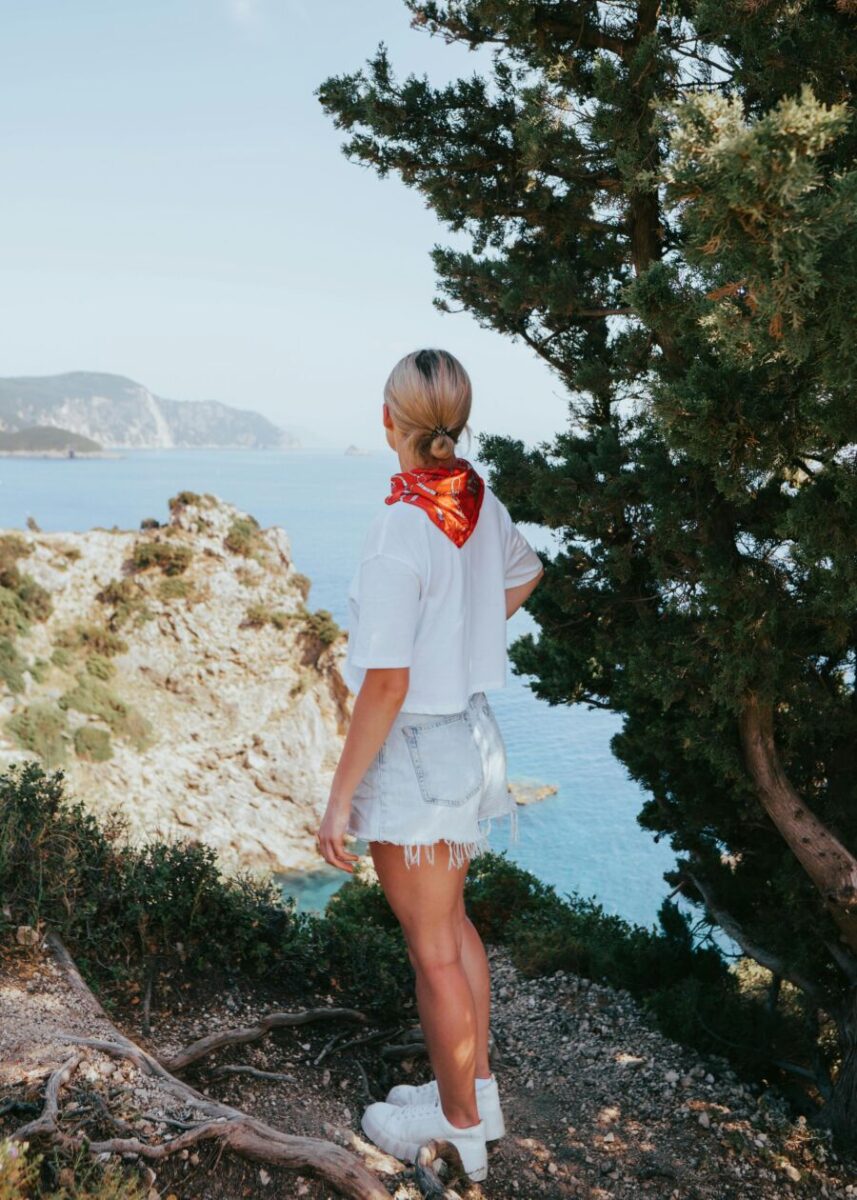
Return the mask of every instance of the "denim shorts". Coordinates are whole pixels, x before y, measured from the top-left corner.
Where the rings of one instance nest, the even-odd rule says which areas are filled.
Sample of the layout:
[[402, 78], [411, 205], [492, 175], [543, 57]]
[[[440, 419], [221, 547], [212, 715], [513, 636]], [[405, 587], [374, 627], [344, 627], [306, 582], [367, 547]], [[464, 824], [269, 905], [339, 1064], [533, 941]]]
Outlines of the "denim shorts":
[[406, 866], [419, 864], [421, 851], [433, 863], [435, 845], [443, 841], [449, 848], [449, 867], [458, 866], [488, 849], [488, 834], [492, 820], [509, 815], [513, 838], [516, 831], [516, 805], [508, 787], [506, 750], [503, 737], [484, 691], [473, 692], [464, 711], [450, 714], [431, 714], [399, 710], [386, 738], [354, 792], [348, 832], [361, 839], [404, 845]]

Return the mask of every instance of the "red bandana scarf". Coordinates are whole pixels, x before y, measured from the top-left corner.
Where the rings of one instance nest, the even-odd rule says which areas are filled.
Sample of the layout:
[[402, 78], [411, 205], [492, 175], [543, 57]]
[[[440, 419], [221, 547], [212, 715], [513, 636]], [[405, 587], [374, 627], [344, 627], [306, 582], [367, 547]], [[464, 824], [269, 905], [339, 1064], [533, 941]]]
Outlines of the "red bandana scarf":
[[454, 458], [452, 467], [434, 467], [418, 468], [398, 473], [391, 477], [391, 495], [385, 498], [386, 505], [401, 501], [419, 506], [424, 510], [435, 525], [440, 528], [459, 548], [466, 542], [476, 525], [484, 493], [484, 481], [469, 462], [462, 458]]

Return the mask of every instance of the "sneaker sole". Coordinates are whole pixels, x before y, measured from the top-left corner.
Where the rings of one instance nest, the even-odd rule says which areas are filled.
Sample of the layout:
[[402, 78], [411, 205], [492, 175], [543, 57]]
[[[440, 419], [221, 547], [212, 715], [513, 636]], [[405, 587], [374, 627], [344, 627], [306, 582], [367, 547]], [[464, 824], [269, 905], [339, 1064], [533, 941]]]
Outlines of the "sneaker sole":
[[[361, 1127], [370, 1139], [383, 1150], [397, 1158], [408, 1163], [414, 1163], [420, 1148], [423, 1143], [419, 1142], [409, 1142], [392, 1137], [384, 1133], [368, 1115], [365, 1111], [361, 1119]], [[483, 1182], [487, 1177], [488, 1171], [487, 1164], [475, 1167], [472, 1171], [467, 1171], [467, 1164], [463, 1163], [468, 1178], [475, 1182]]]

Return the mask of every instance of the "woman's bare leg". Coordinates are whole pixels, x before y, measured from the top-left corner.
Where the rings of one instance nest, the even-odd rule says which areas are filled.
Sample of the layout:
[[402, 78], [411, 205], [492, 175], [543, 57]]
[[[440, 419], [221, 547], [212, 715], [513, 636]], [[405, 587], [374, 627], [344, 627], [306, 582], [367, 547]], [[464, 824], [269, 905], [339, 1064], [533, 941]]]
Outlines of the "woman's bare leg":
[[475, 1072], [477, 1079], [488, 1079], [491, 1074], [488, 1054], [490, 1019], [490, 969], [484, 946], [477, 930], [465, 913], [462, 899], [461, 909], [463, 928], [462, 964], [473, 994], [477, 1025]]
[[450, 1123], [464, 1129], [479, 1122], [475, 1090], [478, 1024], [473, 992], [463, 964], [464, 934], [462, 895], [467, 866], [449, 868], [446, 845], [436, 844], [433, 864], [422, 851], [420, 864], [406, 867], [403, 846], [372, 841], [370, 849], [383, 891], [403, 929], [416, 977], [416, 994], [420, 1020], [439, 1091], [442, 1111]]

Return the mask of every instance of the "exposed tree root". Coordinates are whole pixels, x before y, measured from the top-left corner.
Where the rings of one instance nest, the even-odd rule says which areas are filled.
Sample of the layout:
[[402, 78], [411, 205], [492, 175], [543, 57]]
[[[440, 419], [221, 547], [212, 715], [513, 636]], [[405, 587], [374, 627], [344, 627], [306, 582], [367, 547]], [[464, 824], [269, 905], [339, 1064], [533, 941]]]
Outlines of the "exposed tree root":
[[323, 1129], [326, 1136], [332, 1141], [346, 1149], [351, 1149], [361, 1156], [373, 1170], [381, 1174], [395, 1175], [405, 1171], [405, 1166], [401, 1161], [360, 1137], [353, 1130], [325, 1122]]
[[[203, 1141], [216, 1141], [249, 1160], [270, 1165], [314, 1172], [340, 1194], [355, 1200], [389, 1200], [389, 1192], [354, 1154], [328, 1140], [290, 1135], [242, 1111], [206, 1097], [174, 1076], [169, 1069], [117, 1029], [82, 979], [64, 945], [54, 936], [49, 941], [67, 982], [110, 1027], [110, 1037], [84, 1037], [74, 1034], [57, 1034], [58, 1040], [132, 1062], [141, 1073], [157, 1079], [161, 1089], [204, 1117], [169, 1140], [153, 1143], [136, 1136], [121, 1136], [94, 1141], [79, 1133], [71, 1134], [61, 1127], [60, 1093], [72, 1078], [84, 1056], [76, 1050], [48, 1076], [42, 1113], [10, 1135], [16, 1140], [46, 1139], [67, 1151], [137, 1156], [146, 1162], [158, 1162]], [[321, 1009], [299, 1014], [273, 1014], [251, 1030], [240, 1030], [203, 1039], [176, 1056], [183, 1065], [199, 1060], [217, 1046], [251, 1040], [272, 1028], [338, 1016], [365, 1021], [363, 1015], [350, 1010]], [[186, 1124], [167, 1117], [156, 1119], [172, 1126]]]
[[38, 1117], [16, 1130], [12, 1136], [14, 1140], [27, 1140], [46, 1134], [52, 1134], [56, 1131], [59, 1108], [59, 1094], [63, 1085], [68, 1082], [79, 1064], [81, 1055], [74, 1053], [60, 1067], [51, 1073], [46, 1087], [44, 1105], [41, 1113]]
[[178, 1072], [225, 1046], [243, 1044], [260, 1039], [272, 1030], [280, 1028], [303, 1025], [311, 1022], [338, 1019], [345, 1019], [366, 1022], [366, 1016], [357, 1010], [341, 1008], [317, 1008], [295, 1013], [275, 1012], [261, 1019], [256, 1025], [209, 1034], [186, 1047], [166, 1061], [164, 1065], [170, 1072]]
[[437, 1166], [441, 1161], [450, 1169], [454, 1177], [466, 1180], [462, 1160], [456, 1147], [446, 1140], [432, 1140], [419, 1149], [415, 1165], [416, 1180], [422, 1194], [428, 1200], [461, 1200], [459, 1193], [446, 1187], [437, 1171]]

